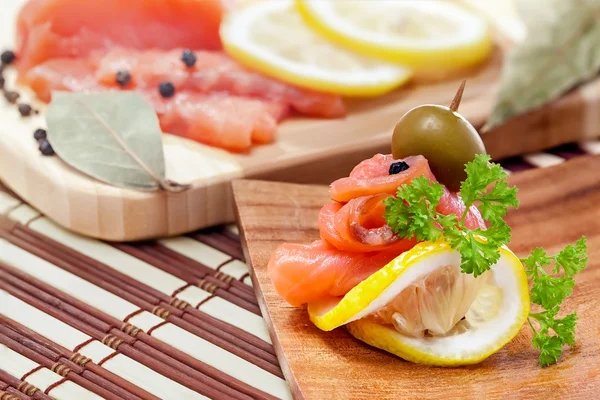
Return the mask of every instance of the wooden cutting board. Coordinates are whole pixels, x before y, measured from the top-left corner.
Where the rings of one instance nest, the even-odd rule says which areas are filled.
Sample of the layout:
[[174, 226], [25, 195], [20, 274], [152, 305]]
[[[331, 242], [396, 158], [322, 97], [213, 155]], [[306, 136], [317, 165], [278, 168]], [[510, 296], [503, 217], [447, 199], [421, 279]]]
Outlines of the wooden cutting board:
[[267, 275], [266, 266], [272, 252], [281, 242], [305, 242], [318, 238], [317, 217], [320, 207], [329, 201], [327, 187], [244, 180], [233, 182], [242, 239], [263, 316], [268, 322], [273, 343], [284, 373], [291, 386], [295, 399], [317, 400], [334, 399], [474, 399], [600, 399], [600, 235], [600, 175], [582, 171], [599, 171], [600, 156], [584, 156], [558, 166], [516, 174], [510, 177], [510, 183], [519, 186], [520, 209], [508, 214], [507, 221], [513, 229], [512, 250], [523, 257], [536, 247], [542, 246], [552, 254], [586, 234], [589, 247], [589, 265], [576, 279], [577, 283], [573, 294], [564, 304], [563, 311], [576, 310], [579, 317], [576, 347], [566, 351], [559, 364], [544, 369], [537, 365], [538, 353], [531, 347], [531, 331], [526, 325], [517, 337], [500, 351], [478, 365], [460, 368], [439, 368], [412, 364], [355, 340], [343, 327], [331, 332], [322, 332], [310, 322], [305, 310], [291, 307], [277, 296]]
[[[55, 157], [41, 157], [32, 136], [34, 130], [45, 125], [43, 114], [26, 119], [20, 117], [15, 107], [0, 100], [0, 179], [30, 204], [58, 223], [79, 233], [104, 239], [122, 241], [174, 235], [233, 220], [230, 180], [243, 177], [296, 182], [325, 183], [348, 172], [359, 161], [377, 152], [389, 152], [391, 132], [396, 122], [409, 108], [424, 103], [449, 104], [462, 78], [469, 79], [460, 110], [477, 128], [483, 124], [491, 109], [501, 70], [503, 55], [509, 40], [502, 39], [490, 61], [460, 77], [434, 84], [414, 83], [389, 95], [375, 99], [347, 101], [349, 113], [345, 119], [321, 120], [302, 118], [287, 121], [280, 126], [278, 141], [272, 145], [256, 147], [250, 154], [236, 155], [170, 135], [164, 136], [168, 178], [184, 183], [192, 183], [192, 190], [177, 195], [160, 192], [140, 192], [112, 187], [89, 178], [70, 168]], [[496, 159], [551, 147], [556, 145], [599, 135], [600, 82], [595, 82], [541, 110], [516, 119], [503, 127], [482, 136], [488, 150]], [[0, 18], [0, 48], [14, 47], [14, 26], [17, 13], [24, 0], [15, 0], [3, 5], [3, 12]], [[506, 13], [506, 9], [488, 1], [486, 6], [478, 5], [493, 15], [499, 31], [498, 37], [513, 37], [518, 28], [498, 16]], [[6, 71], [7, 87], [14, 87], [14, 71]], [[31, 93], [21, 88], [22, 100], [31, 100]]]

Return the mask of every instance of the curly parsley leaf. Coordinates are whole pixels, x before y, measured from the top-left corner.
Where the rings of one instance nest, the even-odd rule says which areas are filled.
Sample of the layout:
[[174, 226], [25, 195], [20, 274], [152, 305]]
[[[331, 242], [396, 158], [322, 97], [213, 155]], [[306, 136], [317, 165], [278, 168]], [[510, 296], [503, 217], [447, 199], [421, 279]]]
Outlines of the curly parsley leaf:
[[575, 284], [574, 279], [569, 277], [554, 277], [547, 275], [543, 275], [534, 279], [532, 288], [531, 289], [531, 300], [534, 304], [538, 304], [545, 309], [550, 309], [561, 304], [572, 292]]
[[562, 354], [563, 350], [563, 346], [560, 341], [558, 337], [538, 334], [535, 334], [532, 341], [534, 348], [538, 349], [540, 350], [539, 361], [540, 365], [544, 367], [556, 363]]
[[[575, 342], [575, 328], [578, 317], [575, 313], [570, 314], [563, 318], [555, 318], [559, 310], [559, 305], [553, 308], [539, 313], [530, 313], [529, 323], [534, 333], [532, 341], [534, 348], [540, 350], [539, 362], [541, 366], [548, 366], [557, 362], [560, 358], [563, 352], [563, 345], [573, 346]], [[539, 330], [536, 330], [531, 321], [532, 319], [537, 321], [539, 325]]]
[[498, 245], [496, 241], [490, 240], [485, 237], [486, 232], [478, 229], [464, 234], [457, 237], [457, 240], [451, 241], [450, 245], [461, 254], [461, 270], [465, 273], [472, 274], [476, 277], [488, 270], [499, 260], [500, 256], [498, 249]]
[[521, 260], [525, 268], [528, 277], [532, 279], [538, 276], [540, 269], [547, 266], [551, 264], [551, 259], [547, 257], [546, 252], [541, 248], [536, 248], [531, 253], [528, 258]]
[[485, 220], [492, 222], [501, 220], [506, 214], [509, 207], [518, 207], [518, 201], [516, 197], [517, 191], [517, 187], [510, 187], [506, 181], [508, 176], [499, 164], [491, 163], [489, 155], [477, 155], [473, 161], [467, 164], [465, 170], [467, 174], [467, 178], [461, 185], [460, 194], [467, 208], [474, 204], [475, 202], [479, 202], [479, 208]]
[[434, 241], [440, 238], [441, 232], [436, 224], [440, 218], [439, 213], [435, 210], [444, 192], [444, 186], [438, 183], [432, 182], [424, 177], [417, 177], [410, 184], [402, 186], [398, 189], [397, 198], [390, 197], [384, 201], [386, 208], [386, 212], [384, 216], [389, 226], [397, 233], [401, 233], [401, 237], [414, 237], [420, 240], [427, 240]]
[[555, 273], [559, 273], [562, 266], [565, 276], [572, 276], [580, 272], [585, 268], [588, 259], [587, 256], [587, 245], [586, 238], [583, 237], [578, 240], [574, 246], [570, 245], [566, 246], [555, 258], [556, 262], [553, 272]]

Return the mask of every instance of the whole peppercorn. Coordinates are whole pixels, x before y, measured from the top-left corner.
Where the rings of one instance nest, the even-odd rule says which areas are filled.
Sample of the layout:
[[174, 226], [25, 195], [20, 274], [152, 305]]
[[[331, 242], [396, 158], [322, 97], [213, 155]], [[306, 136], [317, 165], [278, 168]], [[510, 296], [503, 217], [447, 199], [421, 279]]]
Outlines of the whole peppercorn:
[[405, 162], [403, 161], [399, 161], [390, 165], [389, 171], [389, 175], [392, 175], [397, 174], [406, 170], [409, 169], [409, 165]]
[[17, 92], [13, 91], [5, 91], [4, 94], [5, 99], [10, 103], [12, 104], [16, 103], [16, 102], [20, 96], [21, 95]]
[[129, 71], [123, 70], [121, 70], [116, 73], [115, 80], [118, 85], [123, 87], [124, 86], [128, 85], [131, 81], [131, 75]]
[[184, 50], [182, 54], [181, 59], [186, 66], [188, 67], [192, 67], [196, 64], [197, 60], [196, 56], [192, 50], [187, 49], [185, 50]]
[[39, 141], [44, 140], [47, 138], [47, 134], [46, 130], [39, 128], [35, 130], [33, 136], [35, 140]]
[[175, 93], [175, 89], [174, 85], [170, 82], [161, 82], [159, 86], [159, 90], [160, 94], [163, 98], [167, 98], [172, 97]]
[[22, 103], [18, 105], [18, 110], [21, 115], [21, 116], [26, 117], [32, 114], [32, 107], [28, 104]]
[[39, 149], [42, 154], [46, 156], [50, 156], [55, 154], [55, 153], [51, 145], [46, 138], [39, 141]]
[[0, 59], [3, 65], [8, 65], [10, 64], [15, 60], [16, 56], [14, 52], [10, 50], [6, 50], [0, 55]]

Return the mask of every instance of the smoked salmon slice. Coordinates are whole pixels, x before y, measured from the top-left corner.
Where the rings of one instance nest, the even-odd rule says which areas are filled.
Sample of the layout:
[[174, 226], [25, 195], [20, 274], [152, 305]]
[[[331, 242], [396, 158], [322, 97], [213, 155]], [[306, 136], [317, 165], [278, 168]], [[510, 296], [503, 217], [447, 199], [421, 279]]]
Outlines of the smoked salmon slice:
[[110, 86], [117, 86], [115, 78], [118, 71], [129, 71], [132, 78], [130, 86], [155, 89], [161, 82], [169, 81], [179, 90], [203, 93], [223, 92], [237, 96], [250, 97], [283, 104], [304, 115], [326, 118], [341, 117], [345, 112], [343, 101], [339, 96], [299, 88], [277, 81], [242, 67], [222, 52], [196, 51], [196, 64], [192, 67], [186, 67], [181, 60], [183, 49], [175, 49], [168, 51], [157, 50], [133, 51], [123, 48], [115, 48], [97, 60], [96, 77], [100, 83]]
[[277, 119], [282, 113], [281, 107], [275, 103], [268, 103], [253, 99], [219, 94], [208, 95], [186, 92], [176, 94], [173, 98], [165, 99], [153, 91], [145, 94], [156, 111], [163, 131], [174, 133], [192, 140], [238, 152], [247, 151], [253, 143], [269, 143], [275, 141], [277, 126]]
[[398, 256], [398, 251], [388, 251], [369, 253], [350, 253], [339, 250], [322, 240], [318, 240], [308, 245], [287, 243], [279, 246], [271, 257], [268, 266], [268, 273], [278, 294], [291, 305], [297, 306], [329, 296], [342, 296], [362, 281]]
[[[49, 60], [32, 68], [21, 76], [21, 82], [31, 87], [41, 100], [49, 102], [53, 90], [80, 92], [115, 90], [135, 90], [145, 94], [157, 112], [163, 131], [236, 152], [247, 152], [253, 144], [271, 143], [275, 140], [278, 122], [288, 115], [290, 108], [309, 115], [321, 117], [333, 117], [343, 114], [344, 108], [340, 97], [295, 88], [243, 69], [221, 53], [198, 52], [198, 62], [205, 67], [184, 68], [184, 64], [177, 58], [183, 51], [160, 52], [153, 50], [140, 52], [123, 60], [136, 61], [125, 66], [120, 64], [116, 56], [125, 50], [120, 49], [103, 56], [96, 55], [80, 59], [60, 58]], [[168, 76], [170, 70], [177, 88], [175, 96], [163, 99], [158, 93], [158, 84]], [[116, 72], [107, 72], [107, 68], [117, 69], [122, 68], [131, 68], [133, 81], [123, 89], [115, 83]], [[224, 62], [222, 71], [217, 63], [213, 64], [218, 59]], [[105, 61], [106, 56], [112, 61]]]
[[385, 212], [384, 199], [391, 195], [384, 194], [382, 195], [368, 196], [352, 199], [346, 204], [335, 203], [324, 206], [321, 210], [319, 216], [319, 226], [321, 238], [325, 240], [337, 249], [350, 252], [373, 252], [386, 250], [395, 252], [397, 255], [412, 248], [418, 242], [414, 240], [399, 239], [385, 222], [383, 216]]
[[102, 91], [112, 89], [99, 84], [95, 78], [93, 67], [87, 59], [54, 59], [34, 67], [26, 73], [20, 75], [20, 81], [32, 89], [40, 100], [48, 103], [51, 99], [51, 91], [57, 91], [88, 92], [96, 90]]
[[97, 49], [106, 51], [116, 46], [140, 50], [153, 48], [166, 50], [177, 48], [216, 50], [221, 49], [219, 27], [229, 2], [222, 0], [106, 0], [98, 1], [76, 0], [29, 0], [21, 10], [17, 20], [17, 51], [19, 59], [18, 67], [22, 72], [49, 59], [58, 58], [85, 58]]
[[[156, 111], [163, 131], [211, 145], [238, 152], [248, 151], [253, 143], [270, 143], [276, 138], [277, 122], [287, 113], [287, 108], [279, 103], [237, 96], [229, 96], [222, 93], [205, 94], [188, 92], [181, 92], [168, 99], [162, 98], [156, 90], [139, 89]], [[82, 92], [93, 91], [119, 90], [115, 87], [102, 85], [95, 78], [93, 65], [86, 59], [57, 59], [50, 60], [31, 69], [25, 77], [27, 83], [41, 99], [48, 101], [53, 90], [61, 90]]]
[[[386, 194], [380, 194], [372, 196], [364, 196], [349, 200], [347, 204], [335, 203], [326, 205], [321, 209], [318, 220], [321, 238], [325, 240], [330, 244], [340, 250], [351, 252], [370, 252], [387, 250], [394, 251], [399, 254], [412, 248], [417, 244], [417, 240], [399, 239], [392, 231], [384, 219], [385, 209], [384, 200], [392, 195]], [[444, 193], [436, 210], [445, 215], [454, 214], [461, 218], [466, 207], [459, 195], [444, 189]], [[470, 229], [480, 228], [485, 229], [485, 223], [479, 211], [475, 206], [471, 206], [465, 218], [465, 225]]]
[[[423, 176], [435, 181], [435, 178], [429, 167], [427, 160], [422, 156], [412, 156], [402, 160], [394, 160], [392, 155], [377, 154], [377, 155], [358, 164], [351, 172], [349, 176], [334, 181], [330, 186], [330, 193], [333, 200], [340, 202], [347, 202], [354, 198], [385, 193], [395, 195], [399, 186], [403, 184], [410, 183], [416, 177]], [[398, 161], [403, 161], [407, 163], [410, 168], [397, 174], [390, 175], [389, 171], [391, 164]]]

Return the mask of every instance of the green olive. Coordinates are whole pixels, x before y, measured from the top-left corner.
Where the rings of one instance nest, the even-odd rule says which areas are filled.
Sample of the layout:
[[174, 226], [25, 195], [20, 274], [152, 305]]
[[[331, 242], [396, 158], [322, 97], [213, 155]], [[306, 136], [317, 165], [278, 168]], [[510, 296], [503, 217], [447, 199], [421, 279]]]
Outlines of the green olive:
[[462, 116], [448, 107], [436, 105], [424, 105], [413, 108], [404, 115], [395, 127], [392, 142], [392, 153], [394, 158], [398, 159], [413, 155], [422, 155], [428, 160], [432, 171], [438, 180], [452, 190], [457, 192], [460, 188], [460, 184], [466, 177], [465, 164], [473, 160], [475, 156], [486, 152], [484, 145], [478, 133], [472, 125]]

